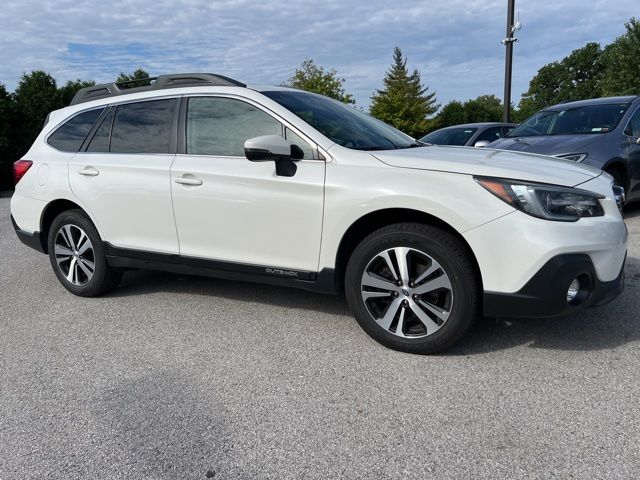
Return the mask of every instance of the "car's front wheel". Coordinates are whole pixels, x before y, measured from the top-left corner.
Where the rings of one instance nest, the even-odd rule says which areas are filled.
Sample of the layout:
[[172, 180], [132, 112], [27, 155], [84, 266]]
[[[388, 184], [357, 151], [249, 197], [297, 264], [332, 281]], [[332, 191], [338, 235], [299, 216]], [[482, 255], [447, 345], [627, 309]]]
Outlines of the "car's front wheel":
[[57, 277], [64, 287], [75, 295], [90, 297], [102, 294], [116, 287], [121, 279], [122, 273], [111, 268], [107, 263], [103, 243], [94, 225], [85, 213], [80, 209], [66, 211], [57, 216], [50, 226], [48, 238], [48, 248], [51, 264]]
[[612, 166], [605, 169], [605, 172], [609, 174], [613, 177], [613, 181], [614, 185], [622, 187], [626, 189], [626, 181], [624, 173], [620, 167]]
[[478, 315], [480, 300], [480, 288], [474, 266], [467, 248], [459, 239], [445, 231], [428, 225], [409, 223], [402, 223], [388, 226], [373, 232], [357, 246], [348, 263], [345, 279], [345, 287], [348, 303], [358, 322], [369, 335], [385, 346], [405, 352], [425, 354], [440, 351], [451, 346], [466, 333]]

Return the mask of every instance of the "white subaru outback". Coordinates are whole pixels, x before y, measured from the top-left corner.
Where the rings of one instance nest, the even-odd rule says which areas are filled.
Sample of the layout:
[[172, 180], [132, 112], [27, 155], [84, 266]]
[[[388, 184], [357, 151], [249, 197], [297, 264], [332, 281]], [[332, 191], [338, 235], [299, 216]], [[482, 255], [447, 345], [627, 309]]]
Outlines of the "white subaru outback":
[[368, 335], [390, 348], [424, 354], [445, 349], [457, 341], [479, 316], [544, 317], [560, 315], [612, 301], [623, 289], [627, 231], [619, 210], [623, 194], [601, 170], [543, 156], [495, 150], [425, 145], [357, 110], [320, 95], [282, 87], [250, 87], [229, 78], [212, 74], [161, 75], [144, 87], [112, 83], [81, 89], [70, 106], [51, 113], [45, 126], [26, 156], [15, 163], [16, 190], [10, 204], [14, 227], [22, 242], [49, 255], [55, 275], [66, 289], [79, 296], [97, 296], [117, 286], [124, 270], [151, 269], [291, 286], [324, 293], [345, 293], [352, 313]]

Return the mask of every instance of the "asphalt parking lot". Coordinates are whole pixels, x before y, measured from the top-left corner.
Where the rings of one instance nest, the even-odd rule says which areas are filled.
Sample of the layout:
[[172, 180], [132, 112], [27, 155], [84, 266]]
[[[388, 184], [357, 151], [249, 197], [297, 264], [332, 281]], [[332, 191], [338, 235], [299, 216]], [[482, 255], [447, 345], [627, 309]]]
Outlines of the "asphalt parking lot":
[[638, 478], [640, 464], [640, 208], [626, 213], [630, 234], [626, 292], [615, 303], [560, 320], [481, 320], [461, 345], [441, 356], [421, 357], [390, 351], [370, 340], [349, 315], [343, 299], [281, 288], [151, 272], [127, 273], [120, 288], [105, 297], [85, 300], [68, 294], [53, 276], [47, 257], [19, 244], [9, 221], [9, 199], [0, 199], [0, 479], [271, 479], [388, 478], [589, 479]]

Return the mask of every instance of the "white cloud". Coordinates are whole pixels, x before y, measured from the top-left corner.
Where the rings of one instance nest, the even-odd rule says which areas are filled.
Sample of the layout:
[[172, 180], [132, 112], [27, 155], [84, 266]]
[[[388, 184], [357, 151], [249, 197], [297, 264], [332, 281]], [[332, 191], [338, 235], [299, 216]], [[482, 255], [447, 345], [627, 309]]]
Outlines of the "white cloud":
[[[504, 35], [506, 1], [500, 0], [399, 0], [392, 2], [381, 0], [338, 1], [228, 0], [195, 1], [140, 0], [113, 5], [106, 2], [9, 0], [3, 7], [0, 19], [0, 80], [13, 90], [22, 73], [37, 69], [49, 71], [60, 81], [81, 78], [110, 81], [121, 71], [131, 71], [139, 65], [155, 74], [180, 71], [214, 71], [251, 83], [276, 84], [286, 79], [305, 58], [313, 58], [317, 63], [336, 68], [347, 81], [347, 89], [354, 93], [360, 105], [367, 105], [372, 92], [381, 86], [382, 76], [390, 64], [393, 46], [400, 46], [408, 57], [410, 68], [420, 68], [425, 81], [443, 103], [454, 98], [465, 99], [484, 93], [502, 94], [504, 48], [498, 43]], [[524, 28], [519, 34], [514, 67], [514, 97], [516, 101], [538, 68], [547, 62], [558, 59], [589, 41], [609, 42], [623, 31], [623, 24], [634, 10], [636, 0], [557, 1], [517, 0]]]

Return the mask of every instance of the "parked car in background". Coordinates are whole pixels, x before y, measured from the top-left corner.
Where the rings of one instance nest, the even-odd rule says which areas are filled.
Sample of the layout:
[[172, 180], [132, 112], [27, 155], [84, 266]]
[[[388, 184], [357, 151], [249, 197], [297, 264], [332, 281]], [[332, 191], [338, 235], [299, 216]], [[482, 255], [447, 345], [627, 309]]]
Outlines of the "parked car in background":
[[490, 148], [521, 151], [556, 156], [564, 159], [597, 167], [609, 173], [616, 184], [625, 188], [628, 200], [640, 199], [640, 96], [626, 96], [624, 97], [610, 97], [561, 103], [538, 112], [514, 129], [504, 138], [491, 143]]
[[482, 123], [471, 123], [442, 128], [434, 131], [421, 138], [420, 142], [436, 145], [443, 145], [466, 146], [484, 147], [493, 142], [503, 137], [516, 127], [516, 124], [509, 123], [487, 122]]

